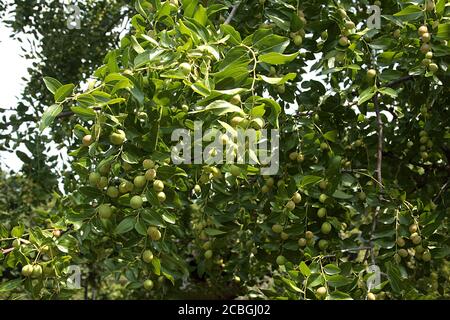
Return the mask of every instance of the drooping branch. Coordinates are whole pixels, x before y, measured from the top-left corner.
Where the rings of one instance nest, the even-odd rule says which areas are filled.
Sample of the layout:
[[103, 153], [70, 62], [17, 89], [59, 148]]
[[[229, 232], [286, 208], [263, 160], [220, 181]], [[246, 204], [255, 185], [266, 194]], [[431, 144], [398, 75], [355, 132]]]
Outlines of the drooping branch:
[[[383, 152], [384, 130], [384, 126], [381, 115], [378, 98], [378, 94], [374, 94], [373, 101], [375, 109], [377, 122], [377, 137], [378, 135], [377, 151], [376, 174], [380, 190], [379, 197], [381, 203], [383, 190], [384, 190], [382, 178], [382, 168]], [[369, 240], [369, 244], [370, 250], [366, 252], [368, 253], [370, 252], [372, 264], [375, 264], [375, 259], [373, 249], [373, 235], [375, 232], [378, 218], [381, 208], [379, 204], [375, 210], [372, 222], [372, 227], [370, 233]]]
[[231, 21], [235, 15], [241, 3], [241, 1], [238, 1], [232, 8], [232, 10], [227, 18], [224, 23], [225, 24], [230, 24]]
[[413, 79], [415, 77], [412, 75], [408, 75], [392, 81], [382, 86], [385, 87], [389, 87], [391, 88], [396, 86], [404, 82], [406, 82]]

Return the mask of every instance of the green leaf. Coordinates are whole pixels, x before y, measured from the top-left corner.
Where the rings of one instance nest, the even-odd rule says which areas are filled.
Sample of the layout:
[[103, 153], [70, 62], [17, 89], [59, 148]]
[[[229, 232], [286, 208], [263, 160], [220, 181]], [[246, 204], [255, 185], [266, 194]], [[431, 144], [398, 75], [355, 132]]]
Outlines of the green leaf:
[[160, 260], [156, 257], [154, 257], [151, 261], [155, 275], [159, 276], [161, 273], [161, 264]]
[[63, 108], [64, 107], [60, 104], [54, 104], [45, 110], [42, 116], [39, 128], [41, 132], [51, 124], [58, 115], [62, 112]]
[[188, 112], [191, 114], [199, 113], [207, 111], [211, 112], [219, 116], [229, 113], [238, 113], [244, 115], [245, 113], [241, 108], [226, 101], [222, 100], [216, 100], [201, 110], [194, 111]]
[[285, 83], [288, 81], [293, 80], [296, 78], [297, 74], [295, 73], [289, 73], [282, 77], [267, 77], [263, 75], [259, 75], [260, 78], [264, 81], [270, 84], [275, 85], [280, 85]]
[[333, 264], [329, 264], [324, 267], [324, 272], [329, 275], [339, 274], [341, 271], [341, 269], [337, 266]]
[[415, 5], [411, 5], [407, 7], [406, 7], [399, 12], [395, 13], [394, 16], [397, 17], [401, 17], [405, 20], [413, 20], [422, 16], [423, 16], [423, 14], [422, 10], [419, 6]]
[[95, 119], [96, 115], [96, 113], [93, 109], [89, 108], [80, 107], [76, 106], [72, 106], [74, 107], [71, 107], [71, 111], [78, 115], [79, 116], [85, 117], [89, 119]]
[[16, 226], [11, 230], [11, 236], [16, 238], [20, 238], [24, 233], [24, 229], [25, 229], [24, 225], [20, 224], [22, 225]]
[[205, 228], [204, 230], [207, 235], [212, 236], [221, 235], [227, 233], [216, 229], [210, 228]]
[[402, 289], [402, 283], [400, 269], [399, 271], [398, 267], [391, 262], [387, 262], [386, 265], [388, 278], [391, 285], [392, 290], [396, 293], [399, 293]]
[[384, 95], [387, 95], [393, 98], [395, 98], [399, 95], [398, 94], [394, 89], [386, 87], [378, 89], [378, 93], [379, 92]]
[[162, 216], [163, 220], [171, 224], [175, 224], [176, 222], [176, 215], [170, 212], [166, 211], [162, 214]]
[[17, 288], [21, 285], [24, 280], [19, 278], [20, 279], [16, 279], [4, 282], [0, 284], [0, 293], [3, 292], [8, 293]]
[[73, 93], [73, 89], [76, 87], [72, 84], [66, 84], [57, 89], [57, 90], [54, 95], [55, 101], [56, 102], [61, 102]]
[[352, 199], [353, 197], [353, 195], [351, 195], [347, 194], [340, 190], [336, 190], [333, 194], [332, 197], [339, 199], [348, 200], [348, 199]]
[[142, 52], [146, 52], [145, 51], [139, 43], [135, 36], [133, 35], [130, 36], [133, 49], [139, 54], [144, 53]]
[[333, 130], [331, 131], [330, 131], [324, 134], [323, 137], [328, 140], [332, 142], [336, 142], [337, 134], [338, 136], [338, 132], [337, 130]]
[[207, 20], [208, 19], [207, 15], [207, 11], [202, 5], [198, 5], [194, 14], [194, 17], [193, 17], [200, 25], [205, 26], [206, 26]]
[[366, 89], [360, 94], [360, 95], [358, 99], [358, 105], [360, 105], [369, 100], [374, 96], [376, 92], [376, 88], [374, 87], [370, 87]]
[[56, 92], [62, 85], [58, 80], [51, 77], [44, 77], [43, 79], [46, 86], [49, 91], [53, 94], [57, 93]]
[[128, 216], [120, 222], [117, 226], [114, 231], [117, 234], [122, 234], [130, 231], [134, 228], [136, 219], [134, 216]]
[[312, 272], [311, 271], [304, 261], [302, 261], [299, 265], [300, 272], [306, 277], [309, 277], [310, 276]]
[[266, 63], [275, 65], [284, 64], [288, 63], [292, 61], [297, 57], [299, 53], [287, 54], [283, 54], [276, 52], [269, 52], [271, 53], [264, 54], [259, 56], [259, 62], [264, 62]]

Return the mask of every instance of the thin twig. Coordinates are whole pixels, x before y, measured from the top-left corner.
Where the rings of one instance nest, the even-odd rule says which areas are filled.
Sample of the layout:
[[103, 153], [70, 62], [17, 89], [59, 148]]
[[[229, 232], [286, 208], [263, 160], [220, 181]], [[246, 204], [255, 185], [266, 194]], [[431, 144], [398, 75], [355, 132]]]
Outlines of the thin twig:
[[434, 198], [433, 202], [436, 203], [437, 201], [443, 193], [446, 190], [450, 183], [450, 180], [448, 180], [442, 187], [439, 192], [438, 195]]
[[392, 81], [382, 86], [385, 87], [393, 87], [404, 82], [408, 81], [413, 79], [415, 77], [412, 75], [408, 75]]
[[[383, 130], [384, 129], [378, 99], [378, 94], [374, 94], [373, 101], [375, 107], [377, 122], [377, 133], [378, 137], [377, 154], [376, 171], [377, 175], [377, 179], [380, 184], [380, 190], [379, 199], [381, 203], [383, 190], [384, 190], [382, 178], [382, 170], [383, 148], [384, 135]], [[381, 209], [380, 205], [378, 205], [373, 216], [372, 227], [370, 232], [369, 243], [370, 250], [366, 254], [365, 259], [370, 251], [371, 259], [372, 263], [375, 264], [375, 259], [373, 249], [373, 235], [375, 232], [377, 221], [377, 219]]]
[[237, 11], [240, 5], [241, 1], [239, 1], [232, 7], [232, 11], [231, 11], [229, 16], [227, 18], [224, 23], [225, 25], [230, 24], [230, 23]]

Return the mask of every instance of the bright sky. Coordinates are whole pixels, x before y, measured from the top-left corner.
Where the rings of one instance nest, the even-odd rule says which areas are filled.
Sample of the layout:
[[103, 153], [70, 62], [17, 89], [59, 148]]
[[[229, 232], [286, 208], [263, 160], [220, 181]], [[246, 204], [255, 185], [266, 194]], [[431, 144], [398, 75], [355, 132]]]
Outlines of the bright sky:
[[[7, 109], [14, 109], [24, 87], [25, 83], [21, 78], [27, 76], [27, 68], [31, 66], [31, 61], [21, 57], [21, 43], [10, 38], [11, 30], [0, 24], [0, 70], [2, 70], [2, 77], [0, 77], [0, 108]], [[12, 170], [16, 172], [21, 168], [22, 164], [20, 160], [13, 154], [6, 152], [0, 152], [0, 162], [1, 168], [8, 171]]]

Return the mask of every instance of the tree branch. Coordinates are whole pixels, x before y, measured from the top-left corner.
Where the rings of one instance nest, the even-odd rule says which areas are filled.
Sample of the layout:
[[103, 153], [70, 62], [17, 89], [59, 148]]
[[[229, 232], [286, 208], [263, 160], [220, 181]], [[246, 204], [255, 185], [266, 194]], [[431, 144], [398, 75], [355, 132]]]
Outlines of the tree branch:
[[[377, 152], [377, 158], [376, 167], [377, 179], [379, 183], [380, 190], [379, 199], [381, 203], [382, 198], [382, 194], [384, 190], [382, 178], [382, 166], [383, 152], [384, 130], [383, 123], [380, 110], [378, 98], [378, 93], [376, 93], [373, 98], [373, 102], [375, 107], [377, 122], [377, 133], [378, 137]], [[367, 251], [365, 259], [370, 251], [372, 264], [375, 264], [375, 259], [373, 249], [373, 235], [376, 229], [377, 219], [381, 209], [381, 207], [377, 205], [373, 218], [371, 232], [370, 230], [369, 244], [370, 250]]]
[[412, 75], [408, 75], [392, 81], [382, 86], [385, 87], [395, 87], [395, 86], [407, 81], [411, 80], [415, 77]]
[[230, 24], [230, 23], [237, 11], [241, 3], [241, 1], [238, 1], [232, 8], [232, 10], [224, 23], [225, 25]]

